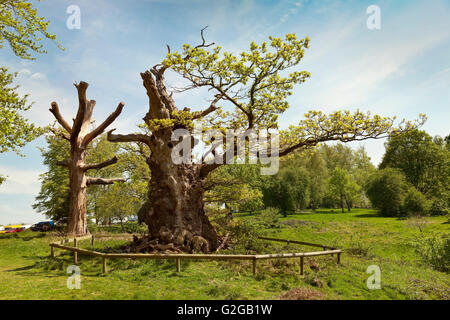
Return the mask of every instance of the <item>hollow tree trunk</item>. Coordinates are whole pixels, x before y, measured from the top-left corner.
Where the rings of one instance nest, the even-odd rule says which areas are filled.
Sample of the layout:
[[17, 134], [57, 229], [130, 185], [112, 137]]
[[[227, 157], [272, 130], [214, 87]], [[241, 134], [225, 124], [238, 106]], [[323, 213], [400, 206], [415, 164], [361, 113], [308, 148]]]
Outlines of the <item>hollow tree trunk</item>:
[[[177, 108], [171, 95], [167, 93], [164, 83], [164, 66], [154, 66], [151, 71], [140, 73], [149, 98], [149, 110], [143, 120], [151, 130], [151, 135], [143, 134], [135, 134], [119, 135], [111, 134], [112, 130], [108, 133], [108, 140], [114, 142], [137, 142], [146, 144], [151, 149], [151, 155], [147, 160], [151, 173], [148, 194], [149, 201], [141, 209], [138, 214], [140, 222], [145, 222], [148, 226], [150, 237], [163, 243], [173, 243], [186, 252], [197, 251], [209, 252], [216, 249], [218, 244], [217, 234], [204, 212], [203, 199], [204, 189], [202, 185], [202, 180], [216, 166], [201, 164], [174, 164], [171, 155], [174, 147], [177, 143], [172, 140], [172, 133], [177, 129], [188, 129], [183, 124], [179, 123], [176, 114]], [[216, 104], [221, 97], [217, 96], [208, 108], [201, 112], [191, 112], [187, 109], [182, 110], [191, 114], [191, 120], [200, 119], [217, 109]], [[154, 121], [174, 121], [171, 125], [154, 128]]]
[[152, 173], [151, 180], [149, 184], [149, 202], [143, 206], [139, 215], [141, 220], [148, 225], [150, 237], [164, 243], [173, 243], [185, 251], [189, 252], [196, 251], [209, 252], [216, 249], [218, 245], [218, 237], [216, 232], [204, 212], [204, 190], [202, 183], [201, 165], [192, 164], [183, 164], [177, 165], [172, 162], [171, 155], [172, 148], [169, 140], [164, 141], [169, 135], [156, 133], [160, 142], [160, 148], [155, 148], [147, 162]]

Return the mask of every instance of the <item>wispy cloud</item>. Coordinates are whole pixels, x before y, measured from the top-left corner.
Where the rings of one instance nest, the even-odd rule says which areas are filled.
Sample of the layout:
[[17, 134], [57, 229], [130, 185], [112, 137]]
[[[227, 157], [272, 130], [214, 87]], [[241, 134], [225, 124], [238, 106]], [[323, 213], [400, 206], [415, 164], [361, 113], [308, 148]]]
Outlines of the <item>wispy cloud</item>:
[[40, 189], [39, 174], [43, 173], [35, 170], [22, 170], [12, 167], [4, 166], [0, 166], [0, 173], [7, 175], [7, 180], [0, 187], [0, 195], [22, 195], [26, 194], [31, 195], [37, 195]]

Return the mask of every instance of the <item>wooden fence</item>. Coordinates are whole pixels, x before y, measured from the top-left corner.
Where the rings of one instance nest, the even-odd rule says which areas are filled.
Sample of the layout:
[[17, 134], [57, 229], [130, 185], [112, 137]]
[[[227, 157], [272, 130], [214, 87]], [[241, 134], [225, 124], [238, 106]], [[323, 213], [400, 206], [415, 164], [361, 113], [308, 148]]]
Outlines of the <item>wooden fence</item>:
[[[323, 245], [293, 240], [278, 239], [274, 238], [260, 237], [260, 239], [265, 240], [283, 242], [323, 248], [324, 251], [293, 253], [267, 254], [250, 255], [198, 254], [160, 254], [116, 253], [103, 253], [91, 250], [84, 249], [77, 247], [80, 240], [90, 240], [93, 247], [95, 239], [94, 235], [88, 235], [88, 236], [66, 239], [50, 243], [51, 255], [53, 258], [55, 255], [55, 248], [61, 249], [73, 252], [74, 256], [74, 263], [78, 265], [78, 254], [82, 254], [102, 258], [102, 272], [107, 273], [107, 259], [117, 258], [134, 259], [155, 259], [176, 260], [177, 273], [181, 271], [181, 260], [245, 260], [252, 261], [253, 271], [253, 275], [256, 275], [258, 260], [279, 259], [287, 259], [300, 258], [301, 275], [304, 275], [304, 258], [311, 257], [337, 254], [337, 263], [340, 264], [340, 257], [342, 250]], [[73, 242], [73, 246], [64, 245]]]

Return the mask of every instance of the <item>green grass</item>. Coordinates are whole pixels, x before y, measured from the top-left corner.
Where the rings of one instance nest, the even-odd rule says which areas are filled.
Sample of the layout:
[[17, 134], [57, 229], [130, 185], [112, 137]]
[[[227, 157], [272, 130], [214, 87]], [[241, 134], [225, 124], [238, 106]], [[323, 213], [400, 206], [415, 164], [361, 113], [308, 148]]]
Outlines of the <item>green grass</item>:
[[[258, 262], [258, 274], [253, 278], [249, 262], [182, 261], [182, 273], [176, 273], [175, 261], [112, 260], [107, 262], [109, 271], [106, 275], [101, 273], [101, 259], [80, 255], [79, 260], [82, 281], [80, 290], [69, 290], [66, 285], [67, 277], [66, 268], [74, 263], [71, 254], [57, 249], [55, 258], [49, 258], [50, 250], [48, 244], [54, 238], [29, 231], [13, 235], [0, 235], [0, 299], [275, 299], [291, 289], [299, 288], [305, 292], [314, 292], [316, 297], [327, 299], [450, 299], [450, 275], [437, 271], [422, 263], [412, 247], [412, 242], [422, 234], [450, 232], [449, 217], [430, 217], [421, 232], [409, 219], [387, 218], [377, 216], [376, 212], [369, 210], [355, 210], [350, 213], [333, 213], [329, 212], [293, 214], [281, 219], [283, 228], [268, 230], [268, 234], [281, 238], [294, 239], [331, 245], [344, 249], [341, 265], [337, 265], [334, 257], [320, 257], [307, 259], [304, 276], [300, 276], [298, 260], [291, 260]], [[369, 276], [366, 272], [369, 265], [378, 265], [381, 270], [381, 290], [367, 290], [366, 281]], [[274, 244], [275, 248], [284, 252], [311, 251], [315, 248], [292, 245]], [[122, 240], [96, 242], [95, 249], [100, 250], [115, 247], [125, 242]], [[86, 248], [90, 247], [88, 240], [80, 244]], [[243, 214], [242, 219], [251, 218]]]

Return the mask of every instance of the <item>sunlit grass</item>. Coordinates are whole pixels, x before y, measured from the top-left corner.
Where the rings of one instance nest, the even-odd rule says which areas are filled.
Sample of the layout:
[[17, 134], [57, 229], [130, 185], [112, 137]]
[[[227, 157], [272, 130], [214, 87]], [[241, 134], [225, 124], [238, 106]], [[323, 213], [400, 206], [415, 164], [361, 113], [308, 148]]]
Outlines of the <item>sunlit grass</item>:
[[[419, 261], [410, 243], [422, 234], [450, 232], [448, 217], [426, 217], [427, 223], [421, 226], [422, 231], [407, 219], [379, 217], [373, 210], [357, 210], [344, 214], [327, 210], [316, 213], [309, 212], [293, 214], [281, 219], [283, 228], [267, 231], [272, 235], [280, 238], [301, 240], [329, 245], [344, 249], [341, 265], [337, 265], [335, 257], [319, 257], [307, 259], [304, 277], [299, 274], [299, 260], [259, 261], [257, 277], [253, 277], [251, 263], [245, 262], [182, 261], [181, 273], [176, 273], [175, 261], [108, 259], [108, 274], [102, 274], [101, 259], [79, 255], [79, 266], [81, 270], [82, 286], [81, 290], [69, 290], [66, 285], [67, 277], [66, 268], [74, 262], [71, 253], [56, 249], [56, 258], [50, 258], [49, 242], [54, 241], [51, 237], [29, 231], [18, 234], [0, 236], [0, 299], [273, 299], [294, 288], [308, 288], [328, 299], [450, 299], [449, 275], [435, 270]], [[381, 270], [381, 290], [367, 290], [366, 281], [369, 276], [366, 272], [368, 265], [378, 265]], [[122, 240], [97, 240], [93, 250], [111, 250], [127, 241]], [[313, 251], [318, 249], [303, 246], [274, 244], [277, 250], [290, 252]], [[85, 248], [91, 248], [89, 241], [83, 241], [80, 245]], [[242, 219], [249, 218], [243, 214]]]

